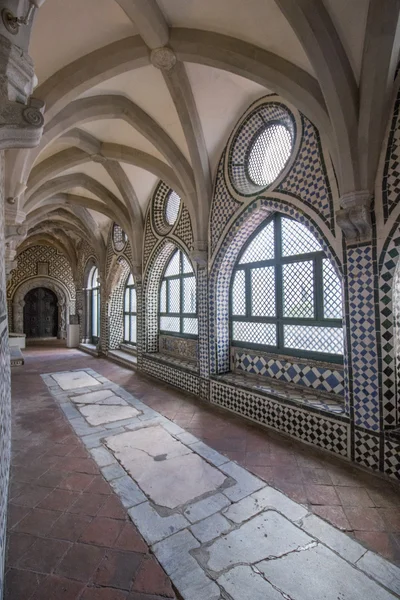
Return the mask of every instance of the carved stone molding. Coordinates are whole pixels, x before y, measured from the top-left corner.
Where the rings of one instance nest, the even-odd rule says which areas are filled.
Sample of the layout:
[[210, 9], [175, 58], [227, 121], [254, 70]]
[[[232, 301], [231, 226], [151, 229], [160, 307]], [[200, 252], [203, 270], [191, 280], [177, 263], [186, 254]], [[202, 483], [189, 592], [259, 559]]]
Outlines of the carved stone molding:
[[173, 69], [177, 61], [177, 57], [171, 48], [164, 46], [165, 47], [156, 48], [151, 51], [150, 58], [152, 64], [157, 68], [164, 71], [169, 71]]
[[44, 106], [43, 101], [30, 97], [36, 81], [32, 62], [28, 54], [23, 51], [4, 36], [0, 34], [0, 149], [21, 148], [30, 148], [38, 145], [42, 135], [44, 120], [43, 116]]
[[340, 201], [342, 208], [336, 212], [336, 219], [337, 223], [344, 233], [346, 239], [353, 241], [367, 239], [371, 237], [371, 211], [370, 207], [371, 199], [371, 195], [369, 191], [358, 191], [343, 195]]
[[24, 299], [27, 293], [33, 289], [40, 287], [44, 287], [51, 290], [56, 294], [58, 301], [58, 330], [57, 337], [65, 340], [67, 332], [68, 315], [70, 314], [71, 300], [68, 293], [60, 283], [49, 277], [41, 276], [43, 277], [34, 277], [22, 283], [16, 290], [12, 299], [13, 313], [13, 328], [15, 333], [23, 333], [24, 326], [23, 309], [25, 304]]
[[5, 268], [7, 280], [11, 272], [16, 266], [16, 261], [15, 261], [17, 250], [20, 245], [27, 236], [27, 227], [24, 225], [6, 224], [5, 229]]

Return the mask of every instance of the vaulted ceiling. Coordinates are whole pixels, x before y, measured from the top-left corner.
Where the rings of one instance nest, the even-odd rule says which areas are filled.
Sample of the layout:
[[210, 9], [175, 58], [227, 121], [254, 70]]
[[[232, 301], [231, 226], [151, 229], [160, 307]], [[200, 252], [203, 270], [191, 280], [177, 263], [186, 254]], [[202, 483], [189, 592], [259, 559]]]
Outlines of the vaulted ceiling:
[[111, 220], [117, 221], [128, 233], [138, 263], [143, 233], [143, 217], [152, 192], [160, 178], [180, 193], [192, 216], [196, 242], [205, 242], [213, 178], [221, 152], [237, 119], [252, 101], [273, 91], [283, 95], [316, 124], [331, 151], [342, 194], [359, 189], [372, 189], [392, 88], [393, 75], [398, 58], [398, 34], [399, 2], [393, 0], [332, 0], [98, 0], [47, 0], [36, 15], [29, 46], [39, 83], [33, 95], [46, 101], [44, 139], [37, 149], [8, 152], [7, 163], [8, 196], [16, 197], [20, 210], [26, 213], [29, 235], [47, 242], [53, 238], [70, 252], [80, 235], [102, 249]]

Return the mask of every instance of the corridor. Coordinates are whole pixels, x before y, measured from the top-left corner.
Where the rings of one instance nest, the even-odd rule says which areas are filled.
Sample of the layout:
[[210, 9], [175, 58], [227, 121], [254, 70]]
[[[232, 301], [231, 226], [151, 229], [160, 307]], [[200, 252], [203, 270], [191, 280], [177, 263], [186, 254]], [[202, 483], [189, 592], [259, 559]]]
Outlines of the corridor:
[[400, 594], [400, 543], [400, 491], [397, 483], [357, 468], [331, 455], [223, 411], [194, 397], [112, 363], [53, 343], [24, 350], [25, 365], [12, 370], [13, 414], [12, 480], [9, 504], [6, 600], [158, 600], [170, 598], [189, 600], [251, 599], [331, 600], [390, 599]]

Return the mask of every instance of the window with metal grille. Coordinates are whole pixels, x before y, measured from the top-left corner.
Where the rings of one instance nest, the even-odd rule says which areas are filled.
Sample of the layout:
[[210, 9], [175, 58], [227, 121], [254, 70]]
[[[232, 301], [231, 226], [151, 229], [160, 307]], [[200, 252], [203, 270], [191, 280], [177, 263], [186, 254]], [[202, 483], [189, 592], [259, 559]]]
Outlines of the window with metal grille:
[[337, 362], [341, 362], [343, 358], [342, 300], [342, 287], [333, 265], [312, 233], [302, 224], [290, 218], [276, 214], [254, 233], [239, 255], [232, 277], [230, 310], [231, 316], [231, 337], [233, 345], [267, 349], [276, 352]]
[[291, 134], [288, 128], [283, 124], [279, 122], [271, 122], [257, 132], [250, 145], [246, 163], [247, 175], [250, 181], [255, 184], [261, 186], [267, 186], [277, 179], [280, 174], [285, 167], [291, 155], [293, 142]]
[[168, 224], [172, 226], [175, 223], [178, 216], [181, 202], [179, 195], [175, 191], [171, 190], [168, 195], [165, 202], [165, 219]]
[[160, 331], [164, 333], [194, 337], [198, 335], [197, 305], [196, 296], [196, 281], [192, 266], [186, 255], [181, 250], [176, 250], [167, 264], [161, 284], [160, 288], [159, 307]]
[[88, 283], [90, 306], [90, 335], [92, 343], [97, 344], [100, 334], [100, 286], [98, 269], [97, 267], [93, 267], [89, 274]]
[[113, 239], [114, 247], [117, 251], [121, 251], [124, 248], [127, 241], [127, 236], [123, 230], [119, 225], [115, 223], [113, 226]]
[[124, 299], [124, 333], [123, 337], [124, 343], [136, 345], [137, 341], [137, 296], [133, 277], [130, 273], [125, 286]]

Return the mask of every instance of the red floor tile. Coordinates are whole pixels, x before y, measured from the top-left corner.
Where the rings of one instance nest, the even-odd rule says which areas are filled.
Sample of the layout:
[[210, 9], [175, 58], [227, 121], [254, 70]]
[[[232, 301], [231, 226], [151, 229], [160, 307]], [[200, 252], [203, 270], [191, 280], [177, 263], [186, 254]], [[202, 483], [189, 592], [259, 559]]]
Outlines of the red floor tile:
[[133, 585], [133, 591], [149, 594], [158, 595], [169, 598], [173, 598], [175, 595], [172, 589], [169, 579], [163, 570], [153, 557], [149, 556], [142, 563], [135, 577]]
[[344, 510], [351, 526], [355, 531], [375, 531], [380, 532], [385, 531], [385, 524], [383, 519], [376, 508], [358, 507], [344, 507]]
[[[127, 600], [128, 593], [124, 591], [120, 590], [116, 590], [111, 588], [101, 588], [89, 587], [85, 589], [85, 590], [80, 600]], [[147, 600], [151, 600], [151, 598], [147, 597]]]
[[45, 536], [50, 530], [61, 514], [62, 513], [58, 512], [40, 509], [34, 509], [14, 527], [14, 531], [40, 536]]
[[77, 541], [90, 522], [92, 521], [92, 517], [85, 515], [80, 515], [69, 513], [65, 513], [60, 516], [58, 520], [57, 520], [48, 534], [48, 537], [67, 540], [68, 541]]
[[82, 583], [54, 575], [50, 575], [33, 595], [31, 600], [73, 600], [77, 600], [82, 591], [83, 587]]
[[131, 552], [125, 552], [113, 550], [107, 550], [105, 556], [97, 570], [94, 578], [94, 582], [99, 585], [107, 587], [112, 587], [126, 590], [130, 590], [133, 580], [136, 575], [143, 560], [143, 554]]
[[105, 550], [97, 546], [86, 544], [76, 543], [70, 547], [56, 570], [57, 574], [67, 578], [81, 581], [86, 583], [91, 579], [98, 566], [104, 557]]
[[113, 547], [123, 528], [124, 524], [121, 520], [112, 519], [101, 517], [95, 517], [82, 533], [79, 540], [80, 542], [93, 544], [106, 547]]
[[[5, 600], [30, 600], [32, 596], [40, 585], [45, 579], [45, 575], [17, 569], [11, 569], [6, 573], [5, 580]], [[43, 596], [40, 600], [44, 600]]]
[[52, 573], [65, 553], [66, 553], [70, 546], [70, 542], [53, 539], [46, 539], [38, 538], [34, 543], [18, 562], [18, 567], [47, 574]]

